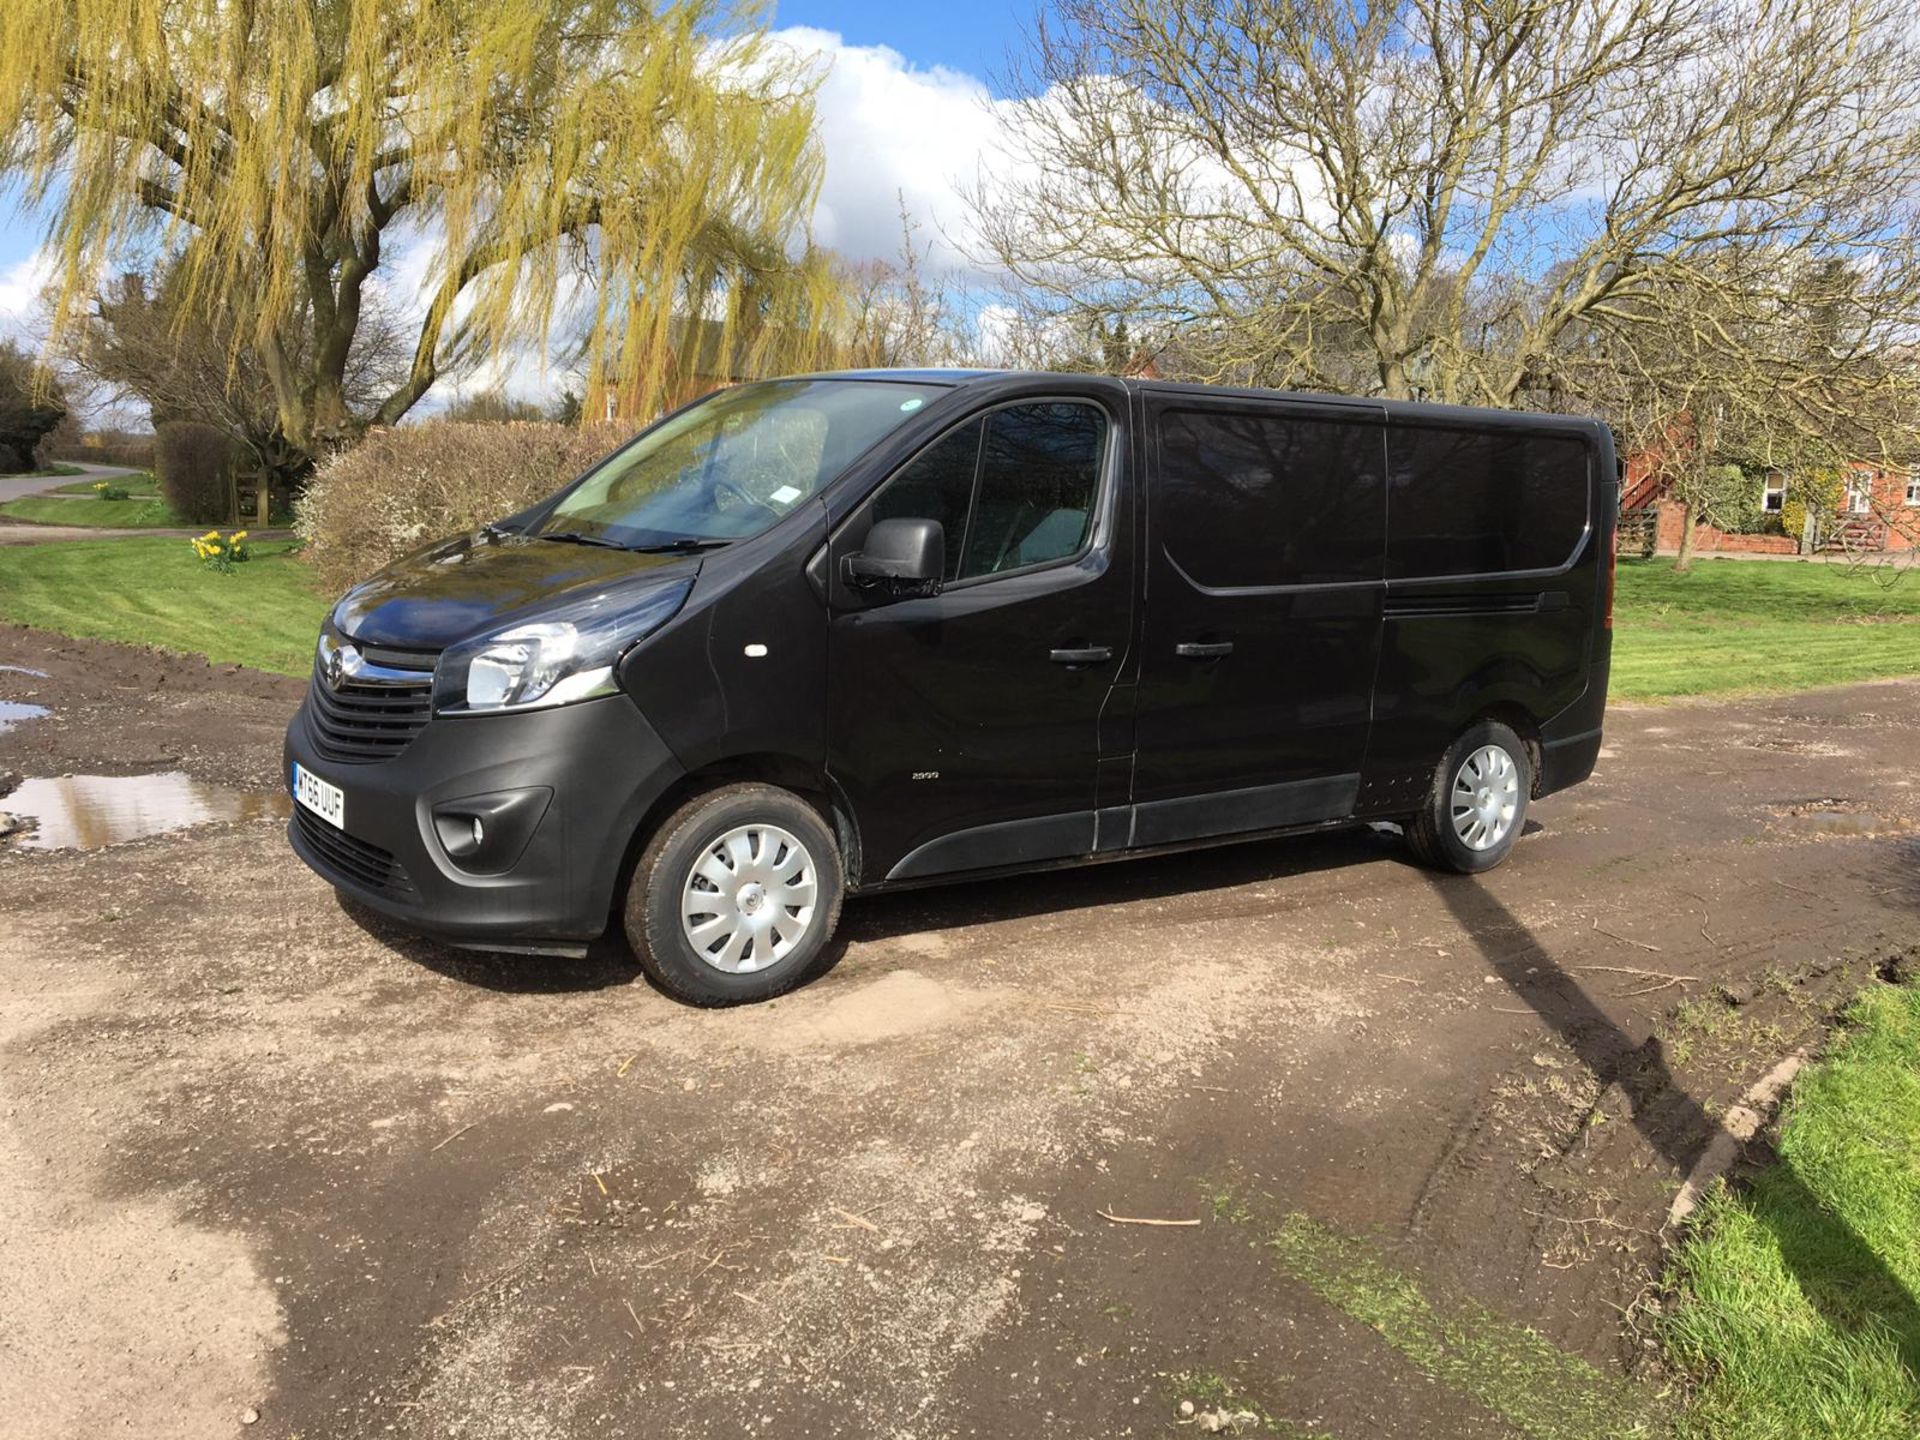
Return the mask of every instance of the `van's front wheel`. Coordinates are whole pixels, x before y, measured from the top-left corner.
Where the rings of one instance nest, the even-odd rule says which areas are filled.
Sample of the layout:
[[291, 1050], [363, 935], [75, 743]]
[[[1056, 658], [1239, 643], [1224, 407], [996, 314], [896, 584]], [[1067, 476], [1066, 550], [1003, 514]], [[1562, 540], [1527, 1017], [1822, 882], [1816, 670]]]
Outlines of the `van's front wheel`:
[[646, 847], [634, 871], [623, 914], [626, 933], [645, 971], [663, 990], [688, 1003], [712, 1006], [763, 1000], [795, 987], [813, 974], [836, 925], [845, 884], [835, 838], [814, 809], [792, 793], [763, 784], [735, 784], [697, 796], [667, 818]]
[[1495, 867], [1507, 857], [1523, 828], [1533, 779], [1528, 748], [1511, 728], [1496, 721], [1482, 721], [1469, 728], [1453, 745], [1439, 764], [1425, 805], [1405, 826], [1410, 849], [1425, 864], [1462, 873], [1479, 873]]

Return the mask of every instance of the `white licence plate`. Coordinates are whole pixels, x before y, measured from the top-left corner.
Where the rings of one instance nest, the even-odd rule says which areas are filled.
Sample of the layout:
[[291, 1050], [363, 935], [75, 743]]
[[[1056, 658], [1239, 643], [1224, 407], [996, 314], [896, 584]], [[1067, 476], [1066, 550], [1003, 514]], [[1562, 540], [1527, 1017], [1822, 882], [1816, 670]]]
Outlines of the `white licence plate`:
[[344, 794], [341, 789], [323, 780], [296, 763], [293, 772], [293, 792], [296, 802], [338, 828], [344, 828]]

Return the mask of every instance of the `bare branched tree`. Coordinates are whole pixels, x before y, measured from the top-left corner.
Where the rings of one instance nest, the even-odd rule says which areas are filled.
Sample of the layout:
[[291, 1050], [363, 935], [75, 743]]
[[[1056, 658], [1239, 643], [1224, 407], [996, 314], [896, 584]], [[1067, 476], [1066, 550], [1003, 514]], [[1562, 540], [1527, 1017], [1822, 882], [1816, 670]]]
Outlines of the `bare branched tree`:
[[858, 366], [954, 366], [978, 363], [980, 343], [964, 287], [951, 276], [932, 270], [933, 244], [920, 240], [920, 226], [900, 196], [901, 243], [897, 257], [842, 264], [837, 268], [845, 306], [843, 363]]
[[1906, 0], [1125, 0], [1063, 0], [1017, 79], [1011, 161], [973, 193], [977, 224], [993, 259], [1055, 315], [1127, 315], [1139, 340], [1172, 356], [1193, 377], [1473, 403], [1590, 408], [1591, 351], [1641, 351], [1637, 335], [1672, 323], [1675, 297], [1712, 296], [1716, 344], [1766, 343], [1789, 288], [1833, 265], [1846, 270], [1847, 345], [1881, 353], [1920, 322], [1920, 33]]

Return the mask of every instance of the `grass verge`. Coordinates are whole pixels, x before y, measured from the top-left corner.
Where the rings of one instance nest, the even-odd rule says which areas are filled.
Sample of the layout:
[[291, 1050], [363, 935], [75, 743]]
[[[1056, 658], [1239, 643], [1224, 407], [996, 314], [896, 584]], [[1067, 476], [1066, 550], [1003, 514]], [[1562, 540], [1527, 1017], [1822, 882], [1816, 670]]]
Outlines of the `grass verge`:
[[1920, 990], [1886, 988], [1857, 1001], [1828, 1056], [1798, 1077], [1781, 1122], [1778, 1160], [1738, 1194], [1721, 1187], [1706, 1199], [1672, 1269], [1677, 1294], [1662, 1336], [1672, 1362], [1695, 1378], [1698, 1388], [1680, 1432], [1694, 1440], [1776, 1440], [1812, 1436], [1872, 1440], [1911, 1440], [1920, 1427], [1920, 1130]]
[[175, 528], [184, 526], [165, 503], [156, 496], [135, 496], [125, 500], [110, 500], [99, 498], [59, 499], [42, 496], [24, 498], [0, 504], [0, 516], [37, 523], [95, 528]]
[[158, 537], [68, 542], [0, 551], [0, 618], [72, 635], [161, 648], [298, 676], [308, 672], [315, 638], [330, 601], [311, 588], [309, 575], [284, 542], [256, 544], [253, 559], [225, 575], [202, 566], [183, 539]]
[[0, 474], [0, 478], [15, 480], [48, 477], [52, 478], [81, 475], [86, 473], [81, 467], [57, 462], [39, 469], [21, 472], [9, 472]]
[[[151, 473], [143, 471], [108, 477], [112, 483], [127, 490], [132, 496], [150, 496], [159, 494], [158, 482]], [[93, 496], [97, 480], [90, 478], [58, 487], [53, 493], [74, 495]], [[75, 469], [60, 473], [82, 473]]]
[[1670, 560], [1624, 561], [1619, 564], [1611, 694], [1621, 699], [1655, 699], [1699, 695], [1795, 691], [1825, 685], [1920, 674], [1920, 570], [1903, 571], [1890, 585], [1872, 571], [1835, 564], [1701, 560], [1689, 575], [1675, 576]]

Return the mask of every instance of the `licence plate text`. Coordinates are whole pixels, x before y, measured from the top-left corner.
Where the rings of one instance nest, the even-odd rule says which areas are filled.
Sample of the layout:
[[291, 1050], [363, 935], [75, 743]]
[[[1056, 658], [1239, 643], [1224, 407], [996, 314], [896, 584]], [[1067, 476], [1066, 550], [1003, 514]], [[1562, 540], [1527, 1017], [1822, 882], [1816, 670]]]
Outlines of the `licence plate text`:
[[296, 763], [293, 772], [293, 792], [296, 802], [337, 828], [344, 828], [344, 792]]

